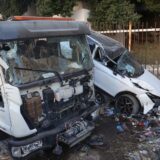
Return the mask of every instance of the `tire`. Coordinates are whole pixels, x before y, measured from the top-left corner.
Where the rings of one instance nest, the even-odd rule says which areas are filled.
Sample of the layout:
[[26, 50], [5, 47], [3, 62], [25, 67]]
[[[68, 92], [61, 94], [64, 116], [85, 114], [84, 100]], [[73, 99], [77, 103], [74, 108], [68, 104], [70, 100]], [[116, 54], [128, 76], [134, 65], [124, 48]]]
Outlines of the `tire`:
[[130, 94], [122, 94], [118, 96], [115, 101], [115, 106], [118, 112], [120, 112], [120, 113], [128, 115], [128, 116], [132, 114], [136, 114], [138, 113], [140, 109], [140, 105], [136, 97]]
[[105, 98], [103, 94], [103, 92], [102, 94], [99, 90], [95, 90], [95, 94], [96, 102], [97, 104], [101, 105], [105, 103]]

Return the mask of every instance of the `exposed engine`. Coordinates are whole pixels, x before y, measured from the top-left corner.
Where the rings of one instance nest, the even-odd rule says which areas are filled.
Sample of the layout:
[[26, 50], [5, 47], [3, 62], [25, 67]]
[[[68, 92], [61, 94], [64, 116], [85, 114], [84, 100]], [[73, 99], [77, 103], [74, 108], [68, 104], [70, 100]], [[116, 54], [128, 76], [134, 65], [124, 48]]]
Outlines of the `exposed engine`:
[[91, 78], [86, 76], [80, 79], [73, 79], [69, 81], [69, 82], [55, 90], [55, 89], [48, 86], [44, 89], [38, 92], [38, 91], [31, 92], [27, 91], [27, 94], [26, 94], [22, 96], [23, 102], [23, 109], [29, 120], [35, 127], [40, 128], [44, 128], [44, 129], [52, 126], [56, 126], [59, 122], [64, 122], [69, 118], [80, 115], [87, 107], [90, 102], [90, 98], [92, 97], [93, 91], [91, 87], [90, 86], [90, 82], [89, 79]]
[[93, 123], [82, 120], [81, 121], [77, 121], [67, 128], [65, 132], [61, 133], [58, 137], [58, 139], [59, 141], [64, 143], [70, 146], [71, 147], [73, 146], [87, 137], [91, 134], [91, 132], [94, 128], [94, 127]]

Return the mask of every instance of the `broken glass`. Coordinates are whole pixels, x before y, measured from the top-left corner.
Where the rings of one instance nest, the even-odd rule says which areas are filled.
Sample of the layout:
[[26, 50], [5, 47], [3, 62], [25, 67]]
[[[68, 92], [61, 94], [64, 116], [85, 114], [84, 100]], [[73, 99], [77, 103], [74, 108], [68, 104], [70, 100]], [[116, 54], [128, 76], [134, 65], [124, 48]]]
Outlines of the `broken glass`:
[[140, 65], [128, 51], [127, 49], [121, 56], [118, 60], [117, 65], [117, 71], [127, 75], [130, 77], [137, 77], [143, 74], [144, 73], [144, 69], [143, 69], [142, 65]]
[[[28, 39], [16, 41], [6, 42], [6, 44], [11, 48], [8, 51], [4, 50], [0, 50], [0, 55], [3, 60], [7, 63], [9, 67], [8, 72], [8, 81], [13, 84], [22, 84], [27, 83], [38, 80], [55, 76], [54, 72], [52, 73], [50, 71], [55, 71], [61, 75], [64, 74], [71, 73], [85, 69], [91, 69], [92, 65], [90, 56], [86, 41], [85, 36], [68, 36], [66, 37], [53, 37], [34, 39]], [[37, 72], [37, 70], [45, 70], [45, 73], [41, 72]], [[30, 70], [22, 70], [17, 68], [26, 68]], [[46, 72], [48, 69], [48, 73]]]

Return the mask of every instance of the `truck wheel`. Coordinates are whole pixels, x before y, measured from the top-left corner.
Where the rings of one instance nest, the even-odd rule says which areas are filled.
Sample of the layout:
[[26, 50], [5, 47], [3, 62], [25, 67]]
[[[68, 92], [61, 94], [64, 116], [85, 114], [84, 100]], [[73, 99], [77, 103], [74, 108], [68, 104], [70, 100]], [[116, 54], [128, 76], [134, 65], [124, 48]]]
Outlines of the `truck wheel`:
[[115, 101], [115, 106], [117, 110], [118, 111], [123, 114], [129, 115], [133, 114], [137, 114], [138, 113], [140, 109], [140, 105], [136, 97], [130, 94], [123, 94], [119, 96], [118, 96]]

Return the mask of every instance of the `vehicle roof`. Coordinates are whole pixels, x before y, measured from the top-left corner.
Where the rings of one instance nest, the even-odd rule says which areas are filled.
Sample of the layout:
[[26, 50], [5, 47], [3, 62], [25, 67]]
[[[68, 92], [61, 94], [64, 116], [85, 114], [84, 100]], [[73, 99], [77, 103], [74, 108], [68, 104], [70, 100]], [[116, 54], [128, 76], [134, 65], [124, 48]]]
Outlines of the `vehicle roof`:
[[103, 46], [104, 50], [105, 50], [105, 54], [111, 58], [112, 59], [113, 59], [121, 55], [126, 49], [121, 43], [109, 37], [94, 31], [91, 31], [91, 34], [89, 36], [94, 39]]
[[86, 23], [74, 21], [56, 21], [44, 20], [46, 21], [40, 20], [35, 20], [33, 21], [1, 21], [0, 24], [0, 41], [6, 41], [20, 39], [34, 38], [38, 38], [54, 36], [63, 36], [89, 34], [90, 34], [90, 31]]
[[9, 20], [16, 21], [32, 20], [50, 20], [54, 21], [52, 20], [57, 21], [55, 20], [60, 21], [74, 21], [74, 19], [69, 17], [48, 17], [44, 16], [46, 17], [36, 16], [11, 16], [9, 19]]

